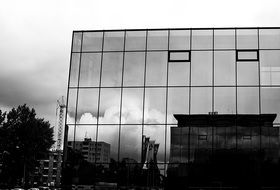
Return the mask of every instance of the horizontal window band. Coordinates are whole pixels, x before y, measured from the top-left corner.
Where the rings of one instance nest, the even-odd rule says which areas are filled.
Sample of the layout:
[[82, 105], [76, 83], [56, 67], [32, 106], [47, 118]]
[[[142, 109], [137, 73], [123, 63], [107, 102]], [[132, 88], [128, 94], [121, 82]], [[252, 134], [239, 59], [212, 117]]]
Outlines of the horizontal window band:
[[142, 89], [147, 88], [145, 89], [160, 88], [210, 88], [214, 87], [215, 88], [232, 87], [232, 88], [236, 87], [240, 88], [253, 87], [260, 88], [265, 87], [269, 88], [267, 87], [275, 88], [280, 87], [280, 84], [274, 84], [270, 85], [225, 85], [203, 86], [204, 85], [198, 86], [199, 85], [193, 86], [186, 85], [184, 86], [174, 86], [176, 85], [168, 86], [123, 86], [99, 87], [75, 87], [73, 86], [68, 88], [71, 89], [109, 89], [128, 89], [130, 88], [135, 89]]

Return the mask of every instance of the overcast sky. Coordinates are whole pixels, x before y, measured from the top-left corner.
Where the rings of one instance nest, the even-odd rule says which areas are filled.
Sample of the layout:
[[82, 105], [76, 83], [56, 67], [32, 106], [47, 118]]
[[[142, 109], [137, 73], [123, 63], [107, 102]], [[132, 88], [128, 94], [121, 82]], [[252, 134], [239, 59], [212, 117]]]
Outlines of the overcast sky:
[[53, 126], [55, 122], [55, 116], [56, 100], [61, 96], [66, 94], [69, 64], [72, 30], [105, 29], [146, 28], [199, 27], [232, 27], [255, 26], [280, 26], [280, 0], [220, 0], [174, 0], [170, 1], [162, 0], [143, 0], [139, 1], [127, 0], [84, 0], [80, 1], [68, 0], [2, 0], [0, 8], [0, 96], [0, 109], [7, 110], [18, 105], [26, 104], [35, 108], [39, 116], [49, 120]]

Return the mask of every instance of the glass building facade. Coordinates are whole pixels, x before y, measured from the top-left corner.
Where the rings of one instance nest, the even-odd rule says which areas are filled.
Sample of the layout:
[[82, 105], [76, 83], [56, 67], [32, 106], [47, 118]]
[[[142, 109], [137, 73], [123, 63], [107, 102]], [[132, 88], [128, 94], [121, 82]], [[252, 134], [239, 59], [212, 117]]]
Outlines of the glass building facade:
[[[81, 141], [85, 138], [91, 138], [92, 141], [103, 142], [110, 144], [110, 160], [101, 166], [95, 163], [82, 163], [86, 171], [76, 171], [67, 178], [67, 183], [97, 185], [103, 182], [120, 186], [165, 187], [168, 180], [168, 169], [172, 161], [170, 156], [171, 148], [171, 128], [176, 127], [178, 123], [173, 114], [202, 115], [211, 113], [235, 115], [246, 114], [277, 114], [272, 124], [274, 128], [280, 125], [280, 28], [187, 28], [185, 29], [157, 29], [74, 31], [73, 34], [67, 98], [67, 115], [66, 120], [67, 130], [65, 141]], [[73, 159], [78, 152], [72, 147], [67, 150], [68, 154], [65, 159], [69, 166], [82, 165]], [[147, 167], [147, 159], [151, 145], [157, 145], [153, 159], [153, 167]], [[91, 154], [96, 155], [97, 150], [93, 149]], [[279, 145], [275, 144], [274, 149], [278, 151]]]

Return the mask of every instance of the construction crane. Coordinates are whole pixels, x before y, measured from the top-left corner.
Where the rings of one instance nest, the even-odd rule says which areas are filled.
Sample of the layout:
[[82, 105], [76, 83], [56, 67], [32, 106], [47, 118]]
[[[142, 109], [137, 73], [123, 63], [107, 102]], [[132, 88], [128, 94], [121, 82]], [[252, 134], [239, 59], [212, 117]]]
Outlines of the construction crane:
[[57, 146], [56, 148], [59, 152], [61, 149], [62, 140], [63, 132], [63, 126], [65, 113], [64, 111], [66, 106], [65, 103], [63, 95], [61, 98], [57, 100], [56, 116], [57, 118]]

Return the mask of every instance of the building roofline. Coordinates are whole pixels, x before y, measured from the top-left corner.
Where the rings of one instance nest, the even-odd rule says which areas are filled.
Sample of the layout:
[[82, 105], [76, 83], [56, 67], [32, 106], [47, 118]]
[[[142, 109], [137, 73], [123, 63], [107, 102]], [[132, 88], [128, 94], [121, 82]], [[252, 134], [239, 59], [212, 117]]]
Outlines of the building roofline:
[[141, 28], [135, 29], [109, 29], [91, 30], [73, 30], [74, 34], [76, 32], [112, 32], [129, 31], [150, 31], [167, 30], [214, 30], [227, 30], [244, 29], [280, 29], [280, 27], [208, 27], [202, 28], [204, 27], [200, 27], [196, 28], [145, 28], [139, 29]]
[[208, 126], [212, 125], [223, 126], [227, 125], [227, 126], [231, 125], [250, 126], [262, 125], [267, 126], [271, 126], [277, 115], [278, 114], [213, 114], [174, 114], [174, 116], [178, 122], [178, 126], [182, 126], [182, 127], [190, 125], [193, 126], [193, 125]]

